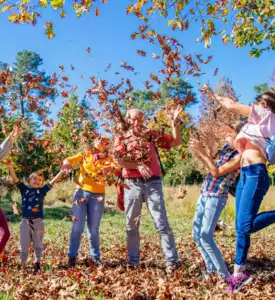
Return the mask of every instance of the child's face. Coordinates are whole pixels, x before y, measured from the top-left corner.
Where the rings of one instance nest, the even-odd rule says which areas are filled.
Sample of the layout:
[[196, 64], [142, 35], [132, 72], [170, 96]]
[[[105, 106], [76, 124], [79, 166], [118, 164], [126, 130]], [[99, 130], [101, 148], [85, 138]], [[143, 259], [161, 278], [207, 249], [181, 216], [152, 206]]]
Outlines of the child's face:
[[84, 147], [84, 152], [87, 153], [91, 153], [91, 147], [87, 144], [85, 144]]
[[96, 141], [95, 141], [94, 145], [96, 149], [97, 149], [102, 153], [104, 153], [106, 150], [106, 142], [104, 140], [100, 140], [100, 139]]
[[44, 181], [43, 177], [36, 174], [32, 175], [29, 181], [29, 186], [33, 188], [41, 188], [43, 185]]

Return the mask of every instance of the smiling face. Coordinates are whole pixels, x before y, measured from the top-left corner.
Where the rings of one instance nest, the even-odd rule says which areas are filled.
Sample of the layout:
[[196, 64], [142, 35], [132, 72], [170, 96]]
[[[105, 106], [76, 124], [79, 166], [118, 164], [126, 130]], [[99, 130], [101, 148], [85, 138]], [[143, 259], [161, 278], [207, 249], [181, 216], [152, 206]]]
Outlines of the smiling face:
[[94, 145], [96, 149], [97, 149], [102, 153], [106, 152], [107, 148], [107, 144], [108, 144], [107, 140], [101, 139], [103, 138], [97, 138], [99, 139], [95, 140]]
[[127, 113], [127, 121], [131, 126], [133, 129], [137, 130], [141, 128], [144, 122], [145, 118], [144, 114], [140, 111], [139, 110], [135, 110], [133, 109]]
[[44, 182], [44, 178], [41, 174], [37, 173], [32, 173], [29, 178], [29, 181], [28, 182], [30, 187], [35, 188], [41, 188], [43, 186]]

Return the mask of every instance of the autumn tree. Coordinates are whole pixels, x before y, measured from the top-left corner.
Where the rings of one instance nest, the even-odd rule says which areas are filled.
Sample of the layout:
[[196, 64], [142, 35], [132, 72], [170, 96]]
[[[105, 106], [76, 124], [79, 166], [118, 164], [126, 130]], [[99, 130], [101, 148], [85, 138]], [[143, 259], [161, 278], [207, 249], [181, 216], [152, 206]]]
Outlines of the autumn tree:
[[88, 130], [91, 134], [90, 138], [92, 139], [96, 124], [92, 121], [91, 116], [89, 113], [88, 106], [87, 102], [83, 98], [80, 102], [76, 94], [72, 94], [68, 101], [64, 102], [61, 111], [58, 113], [56, 125], [50, 133], [53, 140], [53, 146], [57, 152], [58, 155], [62, 154], [63, 158], [66, 156], [73, 155], [79, 148], [84, 138], [83, 134]]
[[48, 120], [49, 110], [57, 95], [56, 89], [54, 87], [50, 76], [46, 75], [44, 71], [40, 69], [43, 63], [43, 59], [36, 53], [27, 50], [17, 53], [15, 61], [12, 67], [5, 63], [1, 63], [0, 78], [0, 94], [2, 117], [5, 118], [10, 118], [10, 116], [16, 116], [17, 118], [24, 119], [30, 122], [38, 121], [36, 128], [38, 128], [40, 123], [46, 126], [49, 126], [53, 124], [53, 120]]

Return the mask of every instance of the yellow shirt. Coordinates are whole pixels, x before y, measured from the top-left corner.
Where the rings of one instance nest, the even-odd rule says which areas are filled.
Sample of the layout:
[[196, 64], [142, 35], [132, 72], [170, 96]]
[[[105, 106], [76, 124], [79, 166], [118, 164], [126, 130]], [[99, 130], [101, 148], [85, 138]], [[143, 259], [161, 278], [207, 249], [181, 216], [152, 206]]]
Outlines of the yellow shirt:
[[103, 159], [99, 159], [94, 163], [94, 156], [89, 153], [84, 154], [82, 152], [68, 158], [67, 157], [68, 162], [73, 166], [80, 165], [80, 170], [79, 183], [78, 187], [89, 192], [96, 193], [105, 193], [105, 184], [104, 179], [101, 175], [97, 175], [98, 171], [104, 167], [108, 166], [117, 167], [115, 163], [113, 162], [113, 158], [109, 156]]

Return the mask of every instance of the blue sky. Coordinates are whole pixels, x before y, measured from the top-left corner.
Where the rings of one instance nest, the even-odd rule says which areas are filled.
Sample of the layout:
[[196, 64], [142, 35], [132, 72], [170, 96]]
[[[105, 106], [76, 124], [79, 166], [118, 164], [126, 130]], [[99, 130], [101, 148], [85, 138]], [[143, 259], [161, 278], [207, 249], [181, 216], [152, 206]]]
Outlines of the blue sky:
[[[159, 48], [145, 40], [138, 39], [132, 42], [130, 35], [137, 30], [139, 23], [136, 17], [126, 15], [125, 10], [130, 1], [126, 0], [116, 0], [100, 6], [100, 16], [96, 18], [94, 9], [89, 14], [77, 19], [73, 10], [69, 7], [65, 8], [67, 15], [65, 19], [60, 19], [57, 12], [47, 9], [42, 11], [43, 16], [36, 26], [11, 24], [7, 19], [7, 14], [0, 14], [1, 41], [0, 60], [12, 63], [17, 52], [25, 49], [39, 53], [44, 61], [43, 69], [50, 74], [58, 71], [58, 65], [64, 65], [71, 84], [79, 87], [78, 92], [80, 96], [84, 95], [85, 90], [91, 87], [89, 77], [94, 75], [102, 77], [111, 82], [115, 82], [119, 79], [114, 73], [118, 71], [130, 78], [135, 88], [140, 89], [144, 88], [143, 82], [148, 79], [150, 73], [156, 73], [160, 68], [160, 62], [150, 58], [153, 52], [160, 54]], [[213, 61], [202, 70], [207, 74], [199, 79], [200, 83], [210, 82], [214, 87], [222, 76], [227, 76], [232, 80], [241, 102], [248, 103], [252, 101], [255, 95], [253, 86], [267, 81], [271, 75], [275, 66], [275, 57], [274, 52], [265, 53], [258, 59], [249, 57], [249, 48], [237, 49], [232, 45], [226, 46], [217, 38], [212, 41], [211, 49], [205, 49], [203, 44], [197, 44], [196, 39], [199, 35], [199, 28], [195, 24], [186, 32], [174, 32], [166, 25], [168, 21], [153, 15], [153, 20], [148, 24], [156, 29], [158, 33], [177, 38], [184, 46], [185, 53], [202, 53], [206, 56], [213, 55]], [[43, 26], [46, 21], [54, 21], [56, 37], [52, 40], [48, 40], [44, 33]], [[120, 66], [120, 61], [125, 61], [134, 67], [139, 74], [135, 76], [130, 72], [124, 72]], [[185, 77], [194, 87], [196, 92], [199, 86], [198, 78]], [[148, 51], [148, 57], [144, 58], [136, 54], [137, 49]], [[219, 69], [219, 73], [215, 78], [212, 73], [217, 66]], [[109, 63], [113, 64], [108, 72], [103, 72]], [[92, 55], [87, 55], [86, 47], [91, 47]], [[75, 65], [75, 71], [70, 71], [70, 64]], [[195, 115], [197, 110], [194, 106], [190, 111]], [[86, 80], [80, 79], [82, 74]]]

